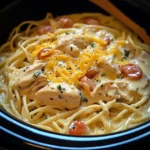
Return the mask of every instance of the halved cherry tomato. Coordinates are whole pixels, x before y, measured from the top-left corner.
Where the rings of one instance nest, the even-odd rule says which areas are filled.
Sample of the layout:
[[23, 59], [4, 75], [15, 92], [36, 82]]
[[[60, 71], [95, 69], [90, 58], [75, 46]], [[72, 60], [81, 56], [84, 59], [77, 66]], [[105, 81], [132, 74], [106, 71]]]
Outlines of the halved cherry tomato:
[[143, 73], [140, 67], [134, 64], [126, 64], [128, 65], [121, 66], [120, 69], [122, 73], [123, 73], [125, 77], [129, 77], [131, 79], [136, 80], [141, 79], [142, 75], [143, 75]]
[[86, 17], [88, 18], [85, 18], [83, 22], [84, 24], [93, 25], [100, 25], [100, 23], [98, 19], [96, 18], [90, 17]]
[[85, 134], [87, 130], [86, 125], [85, 126], [84, 122], [80, 121], [73, 121], [69, 128], [69, 134], [72, 135], [79, 135], [80, 136]]
[[37, 33], [38, 35], [42, 35], [47, 33], [50, 32], [48, 33], [53, 33], [54, 32], [53, 28], [49, 25], [42, 25], [37, 28]]
[[99, 72], [95, 69], [97, 68], [92, 68], [88, 70], [86, 74], [86, 76], [90, 79], [94, 78], [94, 76]]
[[49, 56], [49, 55], [53, 53], [54, 50], [51, 48], [43, 48], [43, 49], [39, 51], [38, 56], [39, 61], [40, 60], [44, 59]]
[[81, 86], [83, 84], [87, 84], [89, 87], [90, 91], [93, 91], [95, 86], [94, 82], [86, 76], [85, 76], [81, 78]]
[[109, 36], [105, 36], [104, 39], [104, 40], [106, 43], [106, 45], [109, 45], [111, 40], [110, 41], [110, 37]]
[[58, 22], [58, 24], [59, 24], [61, 28], [69, 28], [73, 26], [73, 20], [71, 18], [65, 17], [61, 17]]

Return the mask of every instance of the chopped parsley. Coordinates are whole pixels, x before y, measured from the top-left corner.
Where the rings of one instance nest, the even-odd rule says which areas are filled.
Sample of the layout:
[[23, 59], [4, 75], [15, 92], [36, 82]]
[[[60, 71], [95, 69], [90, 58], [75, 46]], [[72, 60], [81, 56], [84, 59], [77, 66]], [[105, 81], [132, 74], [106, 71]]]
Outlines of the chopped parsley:
[[70, 33], [68, 32], [64, 33], [67, 35]]
[[92, 45], [90, 46], [94, 48], [95, 47], [95, 43], [93, 41], [90, 45]]
[[88, 102], [88, 100], [81, 92], [80, 94], [81, 100], [84, 102]]
[[130, 51], [124, 50], [125, 54], [125, 57], [128, 57], [130, 53]]
[[130, 51], [124, 50], [124, 57], [121, 59], [123, 60], [128, 58], [130, 53]]
[[58, 85], [57, 88], [61, 93], [63, 92], [62, 89], [61, 85]]
[[73, 49], [73, 47], [71, 45], [70, 48], [71, 52]]
[[37, 78], [42, 72], [41, 70], [39, 71], [35, 71], [33, 77]]
[[137, 86], [136, 90], [137, 92], [139, 88]]

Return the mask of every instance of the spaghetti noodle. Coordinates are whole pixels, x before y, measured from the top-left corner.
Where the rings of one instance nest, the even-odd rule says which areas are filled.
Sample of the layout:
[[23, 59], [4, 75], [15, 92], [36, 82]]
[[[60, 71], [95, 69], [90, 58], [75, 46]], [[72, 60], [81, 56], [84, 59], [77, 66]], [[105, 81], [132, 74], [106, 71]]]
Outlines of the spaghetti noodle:
[[[150, 65], [149, 61], [150, 57], [150, 46], [143, 43], [138, 39], [137, 35], [111, 16], [106, 16], [99, 13], [87, 13], [67, 15], [55, 18], [48, 12], [46, 16], [43, 20], [37, 21], [26, 21], [15, 27], [11, 33], [7, 42], [1, 46], [0, 51], [0, 106], [13, 115], [22, 120], [37, 127], [50, 131], [64, 134], [79, 135], [97, 135], [106, 134], [123, 130], [128, 129], [145, 121], [150, 120], [150, 73], [149, 69]], [[23, 26], [27, 26], [25, 30], [21, 30]]]

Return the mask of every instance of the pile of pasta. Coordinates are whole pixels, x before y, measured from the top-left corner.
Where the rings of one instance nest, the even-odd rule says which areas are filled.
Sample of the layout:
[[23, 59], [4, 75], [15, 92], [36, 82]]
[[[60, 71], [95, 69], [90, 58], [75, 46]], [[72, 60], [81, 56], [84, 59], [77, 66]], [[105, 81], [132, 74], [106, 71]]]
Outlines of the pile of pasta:
[[107, 16], [99, 13], [86, 13], [65, 15], [54, 18], [51, 13], [48, 13], [44, 19], [37, 21], [25, 21], [14, 28], [9, 37], [7, 42], [0, 47], [0, 106], [8, 112], [21, 120], [40, 128], [53, 132], [64, 134], [77, 135], [98, 135], [107, 134], [128, 129], [144, 122], [150, 120], [150, 62], [150, 46], [145, 44], [138, 39], [137, 35], [120, 22], [111, 16]]

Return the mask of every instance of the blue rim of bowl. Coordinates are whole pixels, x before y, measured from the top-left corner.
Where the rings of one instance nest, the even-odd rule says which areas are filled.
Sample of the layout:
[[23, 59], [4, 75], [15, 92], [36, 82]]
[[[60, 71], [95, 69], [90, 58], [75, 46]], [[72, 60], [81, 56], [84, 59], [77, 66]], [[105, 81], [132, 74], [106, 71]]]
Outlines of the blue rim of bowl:
[[[4, 126], [1, 126], [0, 129], [4, 132], [16, 138], [21, 140], [25, 143], [36, 147], [40, 146], [40, 147], [67, 150], [67, 149], [71, 150], [80, 149], [82, 150], [87, 149], [91, 150], [111, 148], [118, 146], [122, 146], [139, 140], [145, 137], [150, 136], [150, 121], [148, 121], [130, 129], [109, 134], [105, 135], [89, 136], [73, 136], [60, 134], [51, 132], [44, 130], [43, 130], [32, 125], [26, 123], [5, 112], [2, 109], [0, 113], [1, 114], [0, 116], [8, 122], [18, 127], [19, 128], [29, 132], [32, 134], [34, 134], [36, 136], [40, 136], [51, 139], [62, 141], [67, 141], [67, 143], [72, 142], [78, 143], [83, 143], [84, 147], [80, 146], [73, 146], [69, 144], [68, 145], [64, 143], [65, 144], [60, 145], [49, 142], [49, 143], [38, 140], [31, 139], [20, 134], [15, 131], [11, 130]], [[117, 138], [119, 138], [119, 139], [123, 138], [123, 140], [117, 140], [113, 142], [109, 142], [106, 144], [101, 144], [105, 141], [110, 140], [114, 141], [113, 140]], [[93, 145], [92, 142], [99, 142], [99, 145]], [[92, 143], [91, 144], [91, 146], [86, 145], [84, 144], [88, 142]], [[144, 132], [142, 131], [145, 130]]]

